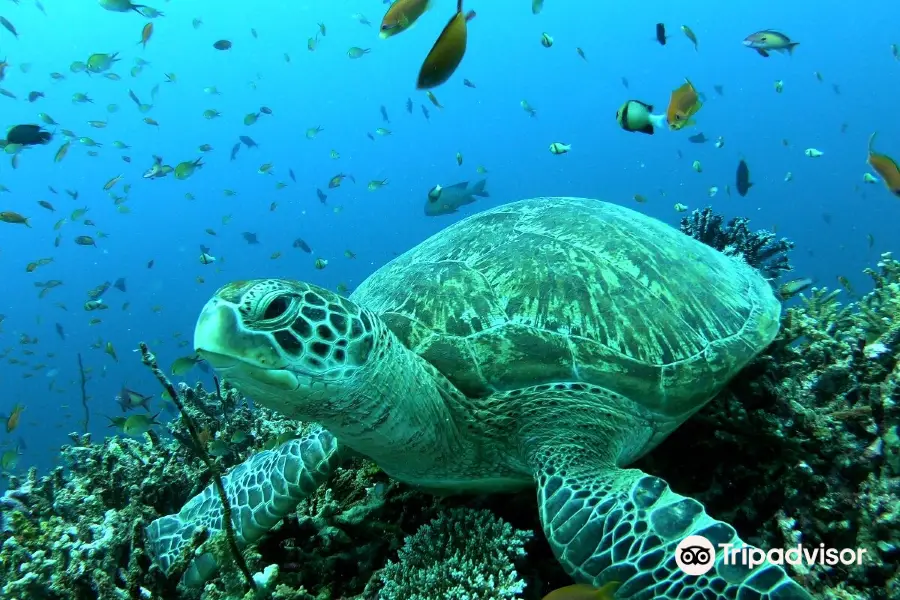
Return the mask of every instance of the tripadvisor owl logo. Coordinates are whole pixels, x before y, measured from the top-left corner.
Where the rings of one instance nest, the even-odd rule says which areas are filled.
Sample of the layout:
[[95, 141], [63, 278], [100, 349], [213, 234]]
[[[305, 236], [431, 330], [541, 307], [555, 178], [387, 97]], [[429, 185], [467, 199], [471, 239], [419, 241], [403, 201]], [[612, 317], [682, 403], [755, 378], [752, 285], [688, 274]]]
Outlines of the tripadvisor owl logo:
[[686, 537], [677, 545], [675, 555], [676, 563], [681, 570], [686, 574], [695, 576], [699, 576], [708, 572], [713, 566], [715, 561], [716, 551], [714, 545], [706, 538], [702, 536], [692, 535]]
[[[747, 545], [738, 546], [732, 543], [721, 543], [718, 547], [724, 565], [741, 565], [752, 569], [766, 563], [781, 566], [786, 565], [812, 565], [816, 564], [828, 566], [845, 565], [861, 565], [866, 552], [864, 548], [853, 549], [849, 548], [827, 548], [823, 543], [815, 547], [806, 547], [801, 544], [786, 549], [776, 548], [766, 551]], [[717, 549], [710, 540], [703, 536], [691, 535], [682, 539], [676, 547], [675, 554], [676, 563], [680, 570], [688, 575], [697, 576], [704, 575], [712, 569], [716, 561]]]

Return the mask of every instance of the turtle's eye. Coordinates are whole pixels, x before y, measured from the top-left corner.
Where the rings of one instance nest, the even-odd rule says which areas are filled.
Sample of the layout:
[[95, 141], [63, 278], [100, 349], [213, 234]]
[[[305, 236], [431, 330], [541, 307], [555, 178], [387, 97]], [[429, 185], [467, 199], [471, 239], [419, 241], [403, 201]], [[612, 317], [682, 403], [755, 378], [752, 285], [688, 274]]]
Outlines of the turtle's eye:
[[263, 320], [270, 320], [280, 318], [287, 310], [291, 301], [291, 297], [287, 295], [279, 295], [272, 300], [265, 309], [263, 316]]

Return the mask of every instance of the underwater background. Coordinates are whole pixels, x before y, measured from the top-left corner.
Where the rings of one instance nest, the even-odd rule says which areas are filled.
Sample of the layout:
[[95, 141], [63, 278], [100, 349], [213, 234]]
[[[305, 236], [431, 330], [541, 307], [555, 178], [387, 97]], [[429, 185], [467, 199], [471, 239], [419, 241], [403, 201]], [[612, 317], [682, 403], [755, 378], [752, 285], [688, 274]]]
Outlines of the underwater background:
[[[414, 83], [423, 55], [455, 8], [449, 0], [437, 1], [430, 14], [402, 36], [378, 39], [382, 2], [164, 2], [146, 49], [138, 43], [147, 19], [136, 13], [108, 12], [90, 2], [44, 2], [46, 15], [31, 0], [5, 1], [2, 14], [18, 29], [19, 39], [0, 31], [0, 56], [11, 63], [2, 86], [18, 98], [2, 97], [4, 124], [37, 123], [41, 111], [64, 127], [104, 145], [92, 157], [76, 139], [64, 160], [54, 164], [53, 153], [64, 139], [23, 152], [18, 169], [0, 165], [1, 207], [29, 217], [32, 228], [2, 224], [0, 263], [6, 292], [0, 300], [4, 344], [25, 364], [0, 363], [4, 412], [26, 399], [22, 423], [7, 443], [22, 439], [28, 447], [19, 464], [47, 467], [81, 417], [76, 353], [93, 372], [88, 387], [95, 434], [109, 434], [103, 414], [116, 414], [115, 397], [122, 385], [156, 396], [155, 384], [130, 350], [147, 339], [165, 365], [192, 352], [172, 335], [189, 342], [198, 311], [217, 287], [232, 280], [268, 276], [294, 278], [333, 288], [343, 281], [351, 290], [377, 267], [461, 217], [506, 202], [545, 195], [591, 197], [620, 203], [677, 225], [674, 203], [752, 218], [751, 226], [773, 228], [798, 244], [793, 259], [797, 274], [834, 287], [838, 274], [865, 290], [861, 269], [896, 244], [900, 204], [883, 187], [863, 184], [867, 136], [878, 129], [881, 151], [900, 153], [893, 98], [900, 65], [888, 48], [899, 41], [890, 15], [900, 18], [900, 6], [885, 2], [878, 20], [828, 1], [815, 6], [738, 2], [725, 11], [715, 4], [644, 3], [639, 11], [626, 3], [551, 3], [536, 17], [525, 2], [494, 2], [475, 7], [466, 57], [453, 79], [434, 92], [444, 109], [436, 109]], [[708, 99], [694, 128], [648, 136], [629, 134], [618, 128], [613, 113], [630, 97], [662, 107], [687, 76]], [[426, 217], [423, 210], [429, 188], [485, 178], [490, 196], [446, 216]], [[801, 44], [793, 54], [763, 58], [740, 44], [745, 35], [775, 25]], [[157, 154], [173, 165], [200, 157], [202, 143], [213, 147], [190, 180], [140, 178]], [[70, 64], [94, 53], [117, 53], [119, 80], [69, 71]], [[89, 289], [126, 277], [127, 293], [112, 288], [102, 296], [111, 308], [100, 313], [83, 311]], [[745, 199], [723, 193], [744, 157], [755, 185]], [[68, 221], [56, 232], [53, 224], [83, 206], [96, 228]], [[124, 179], [112, 192], [128, 198], [122, 215], [102, 185], [119, 174]], [[666, 47], [653, 40], [655, 22], [671, 23]], [[34, 283], [55, 279], [64, 282], [41, 300]], [[127, 91], [148, 103], [155, 85], [159, 91], [148, 113], [140, 112]], [[74, 245], [73, 237], [106, 233], [95, 247]], [[260, 144], [228, 157], [240, 134]], [[100, 340], [114, 344], [119, 361], [90, 346]], [[570, 153], [557, 157], [546, 150], [555, 141], [573, 145]], [[249, 127], [242, 120], [262, 106], [273, 110]], [[684, 22], [698, 35], [698, 51], [677, 28]], [[326, 184], [340, 172], [356, 177], [331, 191]], [[211, 265], [199, 264], [201, 243], [220, 261]], [[328, 27], [313, 51], [306, 49], [320, 22]], [[50, 256], [53, 262], [28, 274], [26, 264]], [[372, 48], [356, 61], [347, 57], [349, 47]], [[291, 246], [298, 236], [310, 244], [311, 255]], [[686, 138], [700, 131], [711, 141], [693, 145]], [[211, 45], [222, 38], [235, 44], [223, 53]], [[386, 179], [388, 186], [369, 192], [367, 182]], [[32, 104], [24, 98], [34, 89], [47, 95]], [[533, 119], [519, 106], [524, 98], [538, 113]], [[539, 44], [544, 31], [556, 40], [550, 49]], [[94, 103], [73, 103], [74, 93], [86, 93]], [[819, 159], [803, 156], [809, 146], [825, 152]], [[256, 233], [260, 244], [248, 245], [241, 233]], [[212, 107], [222, 116], [208, 121], [202, 113]], [[266, 162], [273, 164], [272, 176], [256, 173]], [[136, 58], [150, 62], [131, 76]], [[90, 128], [88, 120], [107, 121], [105, 129]], [[312, 140], [304, 133], [315, 126], [324, 130]], [[365, 137], [381, 126], [392, 135]], [[37, 206], [41, 199], [51, 202], [56, 213]], [[316, 188], [328, 193], [326, 204], [317, 200]], [[40, 340], [23, 348], [21, 335]], [[781, 95], [773, 90], [775, 80], [785, 81]], [[314, 268], [318, 257], [328, 260], [326, 269]]]
[[[866, 181], [867, 140], [877, 130], [879, 152], [900, 157], [900, 126], [895, 103], [900, 85], [898, 2], [874, 1], [863, 10], [835, 0], [806, 3], [759, 2], [625, 3], [549, 0], [538, 15], [525, 0], [465, 0], [478, 16], [469, 23], [466, 57], [450, 81], [432, 90], [441, 108], [414, 86], [421, 61], [456, 8], [452, 0], [437, 0], [413, 28], [394, 37], [380, 40], [377, 27], [388, 5], [376, 0], [314, 2], [159, 0], [150, 4], [164, 14], [151, 19], [137, 11], [113, 12], [92, 0], [0, 0], [0, 12], [18, 34], [0, 28], [0, 59], [8, 63], [1, 83], [2, 128], [37, 123], [53, 134], [52, 142], [0, 156], [0, 209], [26, 216], [29, 226], [0, 222], [0, 383], [0, 413], [7, 417], [24, 406], [14, 427], [0, 430], [5, 474], [44, 473], [60, 463], [59, 447], [84, 430], [85, 409], [94, 441], [118, 433], [107, 418], [123, 415], [116, 398], [124, 386], [152, 398], [149, 412], [168, 422], [176, 413], [135, 350], [145, 340], [173, 381], [213, 388], [211, 373], [201, 365], [170, 371], [175, 360], [193, 356], [190, 339], [198, 312], [218, 287], [234, 280], [270, 277], [298, 279], [348, 293], [377, 268], [448, 225], [479, 211], [524, 198], [579, 195], [625, 205], [677, 227], [688, 212], [710, 206], [719, 215], [750, 218], [750, 229], [766, 228], [795, 242], [789, 278], [809, 278], [815, 286], [842, 290], [838, 298], [845, 304], [872, 290], [872, 280], [862, 272], [899, 245], [900, 200], [879, 181]], [[705, 101], [693, 127], [646, 136], [622, 131], [613, 114], [628, 99], [638, 99], [661, 111], [687, 77]], [[484, 180], [489, 194], [449, 215], [427, 216], [423, 209], [433, 186]], [[800, 43], [793, 53], [763, 57], [741, 44], [746, 35], [770, 27]], [[202, 157], [202, 166], [186, 178], [144, 178], [156, 155], [172, 166]], [[96, 53], [116, 54], [117, 62], [100, 74], [75, 65]], [[753, 186], [744, 198], [735, 193], [735, 170], [742, 159], [749, 167]], [[669, 37], [663, 46], [653, 37], [656, 23], [666, 23]], [[78, 354], [85, 368], [87, 407], [83, 407]], [[92, 298], [88, 292], [121, 279], [123, 284]], [[556, 142], [572, 146], [563, 156], [547, 151]], [[684, 24], [697, 35], [697, 47], [678, 29]], [[106, 310], [86, 310], [86, 303], [101, 298]], [[152, 21], [152, 37], [141, 45], [142, 28]], [[62, 144], [71, 143], [63, 159], [53, 158]], [[95, 244], [76, 244], [76, 236], [91, 236]], [[551, 48], [540, 44], [544, 32], [554, 38]], [[40, 296], [44, 282], [63, 282]], [[347, 56], [351, 47], [368, 51], [357, 58]], [[213, 47], [221, 39], [232, 43], [227, 51]], [[705, 143], [687, 139], [703, 132]]]

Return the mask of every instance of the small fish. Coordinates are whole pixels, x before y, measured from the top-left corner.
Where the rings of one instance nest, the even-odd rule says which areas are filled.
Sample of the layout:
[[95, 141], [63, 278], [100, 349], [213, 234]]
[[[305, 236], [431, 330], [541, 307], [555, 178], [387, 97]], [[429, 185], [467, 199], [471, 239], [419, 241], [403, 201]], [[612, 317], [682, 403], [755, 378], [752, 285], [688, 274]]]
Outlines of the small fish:
[[6, 419], [6, 432], [11, 433], [18, 427], [22, 413], [25, 409], [25, 406], [17, 402], [13, 407], [11, 412]]
[[695, 172], [700, 173], [703, 171], [701, 162], [699, 160], [695, 160], [692, 164], [692, 167]]
[[653, 106], [638, 100], [629, 100], [622, 105], [617, 111], [616, 116], [617, 122], [622, 129], [629, 132], [638, 132], [650, 135], [654, 135], [655, 130], [661, 128], [665, 128], [667, 124], [665, 115], [658, 115], [652, 114]]
[[0, 23], [4, 28], [18, 39], [19, 35], [16, 29], [11, 22], [4, 17], [0, 16]]
[[746, 195], [753, 184], [750, 180], [750, 173], [749, 168], [745, 160], [741, 159], [738, 165], [736, 173], [736, 187], [738, 194], [742, 197], [746, 196]]
[[528, 101], [524, 99], [520, 101], [520, 105], [525, 112], [532, 118], [536, 117], [537, 110], [530, 105]]
[[3, 222], [13, 224], [22, 224], [30, 228], [29, 218], [25, 217], [17, 212], [11, 211], [4, 211], [0, 213], [0, 222]]
[[316, 193], [318, 198], [321, 203], [326, 203], [327, 197], [327, 196], [321, 189], [317, 188]]
[[[217, 259], [213, 256], [206, 252], [202, 252], [199, 258], [200, 263], [206, 265], [214, 263]], [[149, 264], [147, 268], [150, 268]], [[152, 265], [152, 260], [150, 264]]]
[[170, 369], [172, 376], [184, 376], [195, 366], [202, 360], [199, 356], [193, 355], [178, 358], [173, 363]]
[[356, 59], [360, 58], [371, 51], [369, 48], [351, 47], [347, 52], [348, 57], [352, 59]]
[[213, 47], [218, 50], [223, 51], [228, 50], [232, 48], [232, 42], [228, 40], [222, 39], [213, 43]]
[[825, 153], [815, 148], [809, 148], [804, 151], [805, 156], [812, 158], [818, 158], [824, 155]]
[[785, 34], [772, 30], [761, 30], [746, 37], [743, 42], [743, 46], [753, 49], [763, 57], [768, 57], [771, 51], [786, 52], [791, 55], [794, 49], [799, 43], [793, 42]]
[[777, 293], [778, 296], [783, 302], [801, 293], [813, 285], [813, 280], [809, 278], [801, 278], [788, 281], [779, 286]]
[[543, 600], [614, 600], [616, 592], [622, 583], [612, 581], [599, 588], [586, 584], [576, 584], [557, 589], [544, 596]]
[[685, 79], [686, 82], [672, 92], [666, 114], [666, 119], [670, 130], [679, 130], [694, 123], [692, 117], [702, 108], [702, 103], [696, 90], [690, 81]]
[[146, 46], [151, 37], [153, 33], [154, 26], [152, 22], [148, 22], [142, 29], [141, 39], [138, 44], [142, 45], [145, 50]]
[[784, 85], [784, 84], [783, 80], [776, 80], [774, 84], [774, 88], [777, 94], [778, 93], [782, 93]]
[[121, 429], [126, 435], [133, 436], [140, 436], [150, 431], [153, 427], [162, 425], [157, 419], [159, 412], [155, 415], [143, 414], [137, 414], [129, 416], [122, 424]]
[[667, 41], [666, 31], [664, 23], [656, 23], [655, 29], [655, 33], [656, 41], [660, 44], [664, 46], [666, 45]]
[[464, 0], [457, 0], [457, 11], [447, 24], [429, 52], [420, 69], [416, 85], [417, 89], [430, 89], [441, 85], [451, 77], [463, 59], [466, 50], [467, 40], [467, 23], [477, 15], [474, 11], [464, 12], [463, 5]]
[[874, 132], [869, 136], [867, 163], [876, 171], [883, 181], [888, 190], [895, 196], [900, 197], [900, 167], [895, 160], [884, 154], [877, 153], [874, 149], [874, 143], [878, 132]]
[[485, 188], [487, 180], [482, 180], [472, 185], [466, 181], [445, 187], [437, 184], [428, 192], [424, 210], [425, 216], [441, 216], [456, 213], [460, 207], [474, 203], [479, 198], [485, 198], [491, 196]]
[[551, 48], [554, 42], [553, 38], [549, 33], [543, 32], [541, 36], [540, 42], [543, 47], [547, 48]]
[[682, 25], [681, 28], [682, 31], [685, 35], [692, 43], [694, 45], [695, 51], [698, 51], [698, 41], [696, 36], [689, 26], [685, 25]]
[[676, 203], [674, 206], [674, 210], [677, 212], [683, 212], [687, 211], [689, 207], [686, 205], [682, 203]]
[[390, 37], [398, 34], [410, 28], [429, 8], [431, 0], [397, 0], [390, 5], [382, 20], [379, 34], [382, 39], [386, 39]]
[[314, 267], [319, 270], [325, 269], [329, 262], [325, 259], [321, 258], [317, 258], [315, 262], [314, 263]]
[[571, 149], [571, 145], [555, 142], [550, 144], [549, 149], [550, 152], [555, 155], [560, 155], [567, 154]]

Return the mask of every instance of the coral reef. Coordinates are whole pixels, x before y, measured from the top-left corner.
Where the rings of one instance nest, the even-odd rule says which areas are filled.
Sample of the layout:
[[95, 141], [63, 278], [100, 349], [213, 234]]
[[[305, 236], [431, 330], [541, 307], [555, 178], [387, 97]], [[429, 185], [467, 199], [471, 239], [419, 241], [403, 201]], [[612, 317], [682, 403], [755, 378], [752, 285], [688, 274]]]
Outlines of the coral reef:
[[525, 557], [524, 545], [532, 536], [532, 532], [516, 530], [486, 510], [476, 511], [454, 509], [444, 513], [406, 539], [405, 543], [398, 553], [399, 562], [389, 561], [373, 581], [372, 588], [378, 588], [374, 596], [378, 600], [428, 600], [432, 598], [468, 598], [474, 600], [506, 600], [518, 597], [526, 586], [515, 571], [514, 561]]
[[900, 263], [885, 253], [876, 270], [868, 269], [875, 289], [847, 307], [838, 303], [839, 292], [813, 288], [809, 297], [784, 312], [782, 332], [769, 349], [735, 379], [726, 390], [643, 461], [642, 467], [667, 478], [672, 487], [703, 502], [711, 513], [732, 523], [739, 531], [749, 533], [747, 541], [763, 548], [823, 545], [834, 548], [866, 548], [868, 558], [859, 566], [832, 568], [819, 566], [794, 570], [796, 579], [825, 598], [900, 598], [900, 438], [898, 434], [900, 391]]
[[702, 210], [694, 210], [690, 216], [682, 219], [680, 226], [682, 232], [726, 254], [742, 256], [747, 263], [760, 271], [768, 278], [776, 278], [783, 273], [792, 270], [787, 255], [794, 247], [794, 243], [784, 238], [779, 240], [774, 232], [763, 230], [752, 232], [749, 228], [749, 218], [733, 218], [726, 225], [724, 217], [713, 212], [711, 207], [707, 207]]
[[[72, 434], [73, 443], [61, 449], [62, 466], [41, 477], [34, 471], [12, 479], [0, 507], [0, 597], [63, 600], [159, 598], [207, 599], [270, 598], [301, 600], [427, 598], [537, 598], [567, 582], [540, 533], [533, 491], [505, 497], [434, 497], [392, 481], [371, 462], [354, 457], [258, 544], [242, 552], [257, 589], [251, 591], [228, 555], [227, 539], [198, 530], [194, 540], [222, 560], [219, 574], [201, 588], [186, 588], [179, 583], [185, 564], [166, 575], [150, 561], [143, 530], [152, 519], [174, 512], [210, 483], [211, 469], [203, 462], [199, 445], [223, 473], [254, 453], [303, 434], [309, 427], [252, 405], [225, 382], [220, 392], [182, 386], [176, 391], [185, 412], [197, 427], [193, 436], [181, 416], [168, 424], [168, 432], [152, 431], [138, 438], [111, 437], [97, 444], [87, 435]], [[730, 521], [748, 542], [767, 549], [796, 545], [865, 548], [869, 557], [861, 565], [792, 567], [794, 576], [822, 599], [900, 599], [900, 263], [887, 253], [869, 273], [874, 289], [851, 303], [840, 304], [841, 292], [815, 288], [784, 312], [780, 337], [715, 399], [636, 466], [665, 478], [674, 489], [702, 501], [713, 516]], [[724, 226], [704, 210], [683, 225], [688, 233], [776, 274], [787, 269], [788, 242], [775, 242], [772, 234], [750, 234], [743, 219]]]

